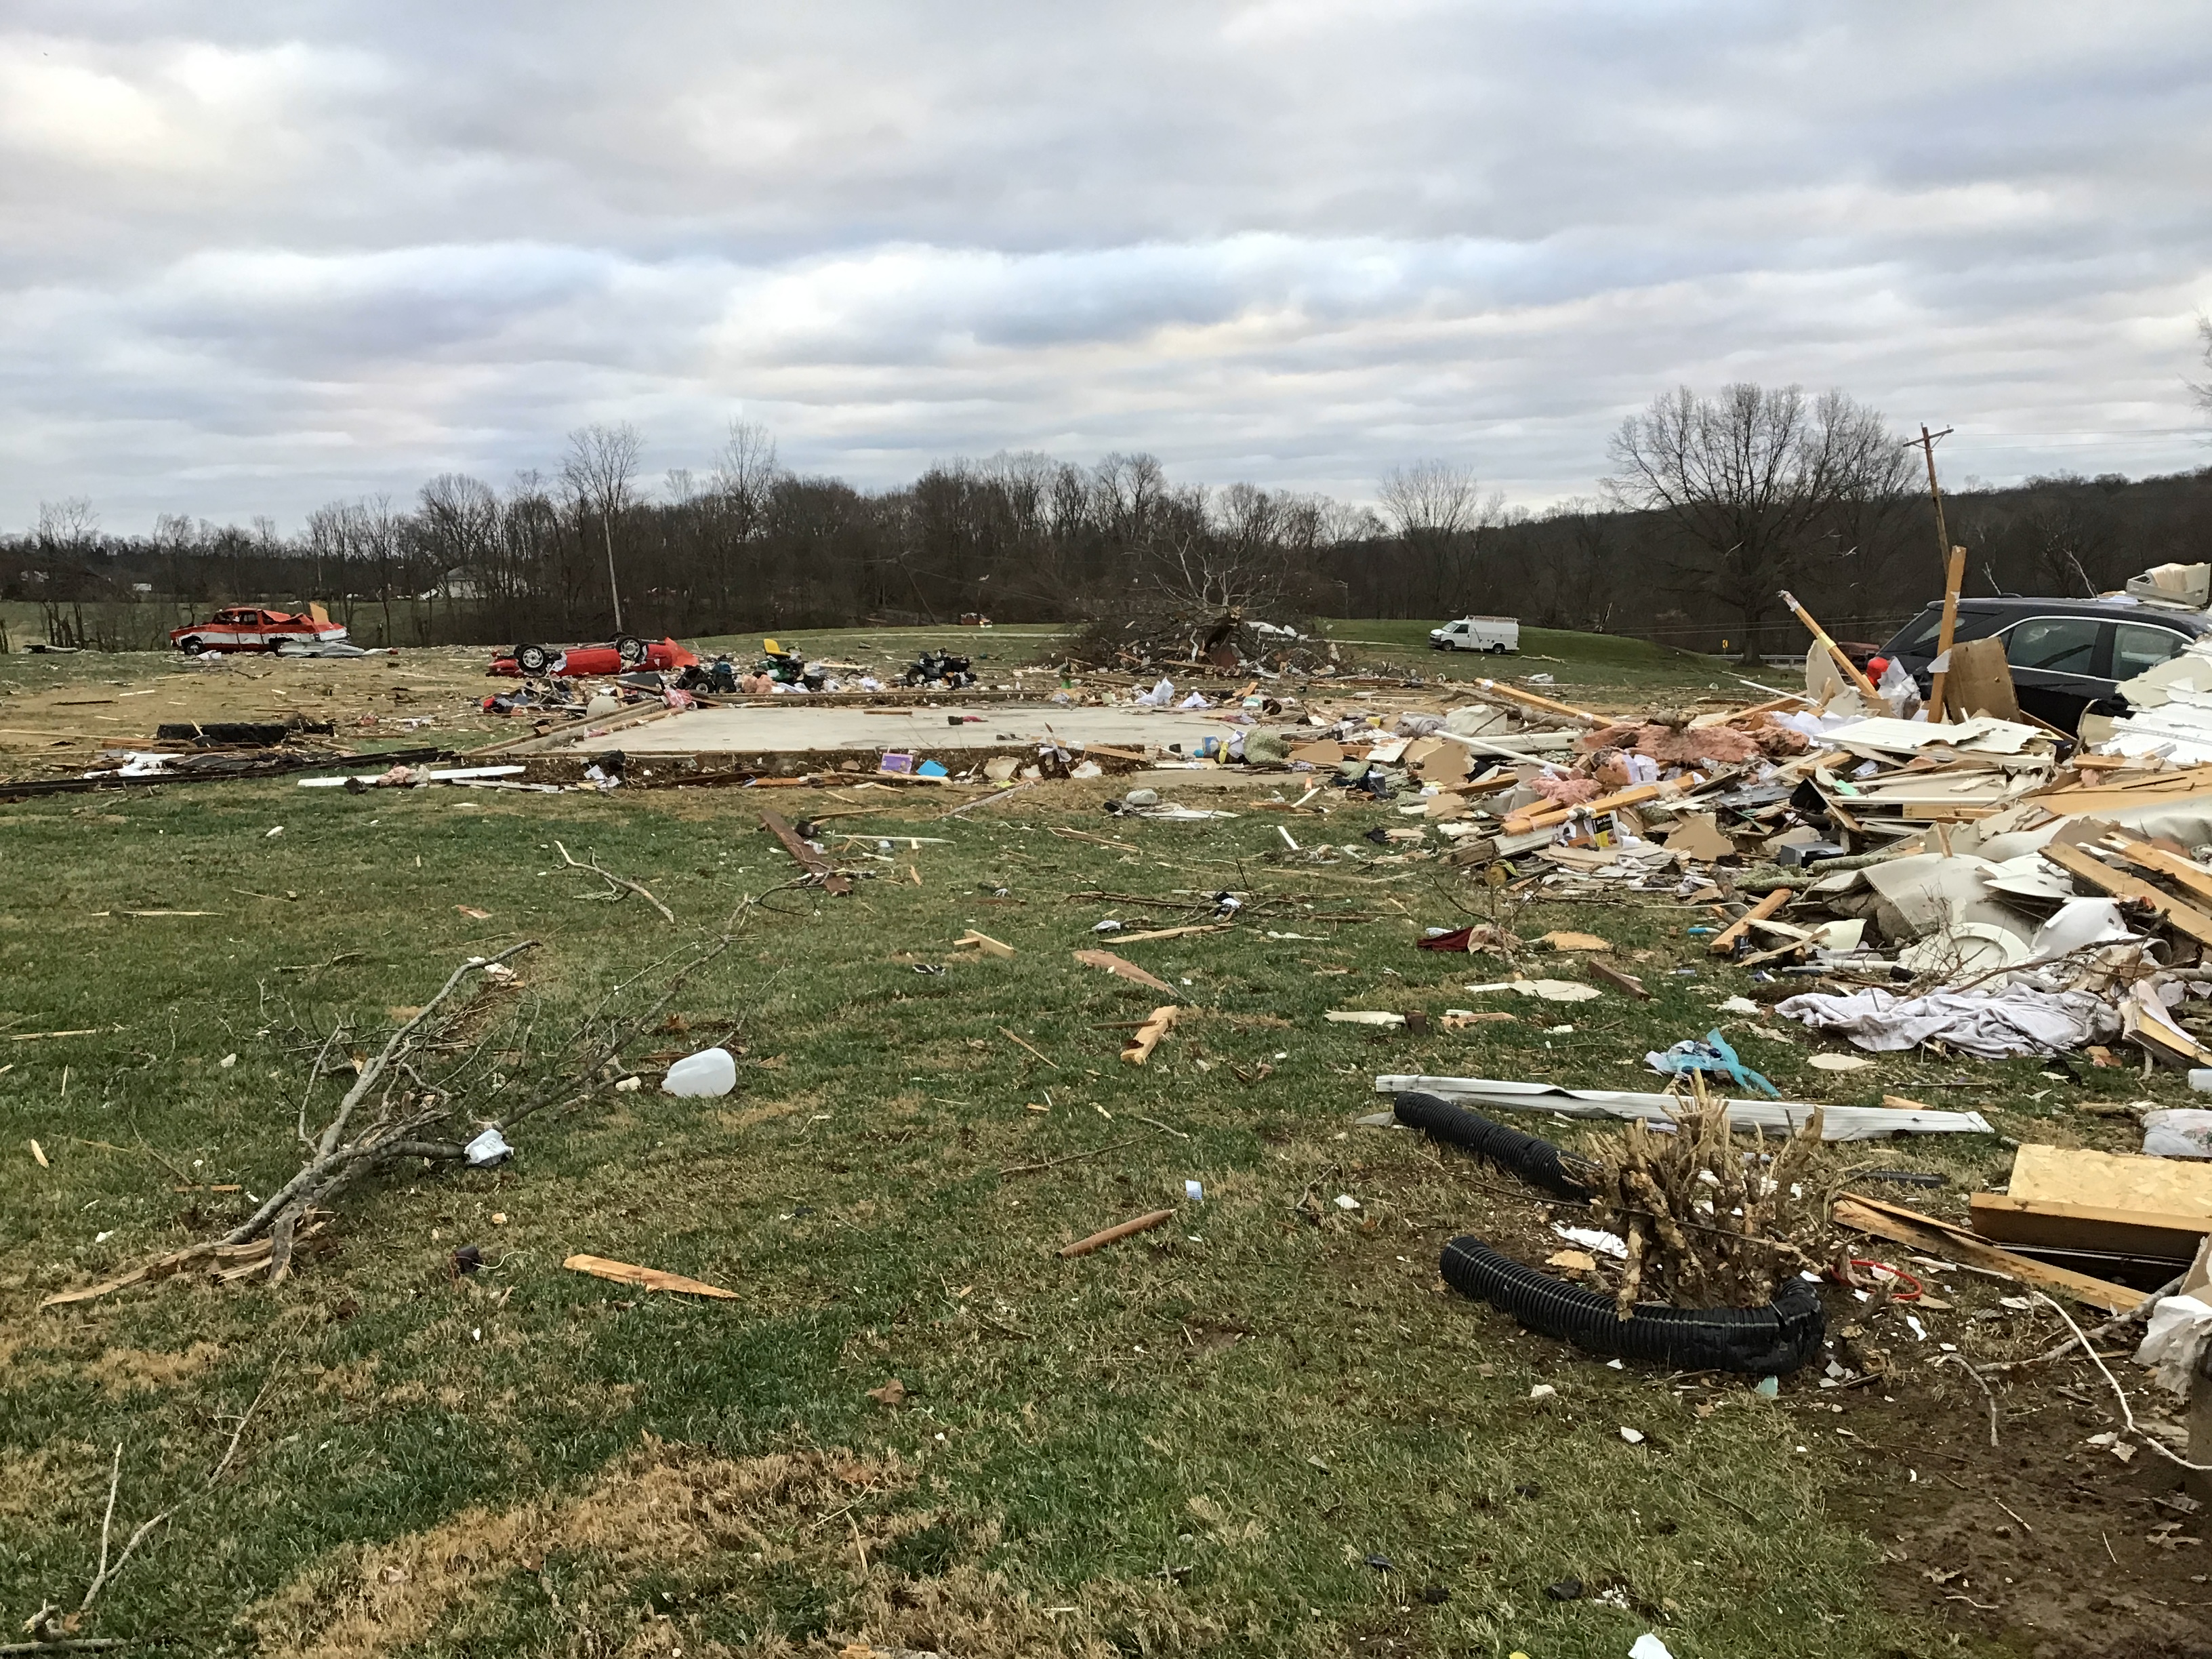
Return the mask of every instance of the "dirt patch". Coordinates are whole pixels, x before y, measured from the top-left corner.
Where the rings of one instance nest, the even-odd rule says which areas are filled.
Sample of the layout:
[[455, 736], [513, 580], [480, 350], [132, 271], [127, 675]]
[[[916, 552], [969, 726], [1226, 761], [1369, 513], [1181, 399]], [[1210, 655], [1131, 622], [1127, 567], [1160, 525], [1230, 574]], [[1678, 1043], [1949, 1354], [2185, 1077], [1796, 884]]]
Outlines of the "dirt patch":
[[550, 1555], [589, 1553], [626, 1578], [697, 1558], [708, 1550], [790, 1554], [787, 1533], [869, 1489], [905, 1483], [905, 1473], [895, 1464], [862, 1464], [843, 1455], [809, 1451], [732, 1461], [650, 1441], [580, 1494], [542, 1497], [503, 1513], [471, 1508], [438, 1528], [385, 1544], [344, 1550], [260, 1604], [247, 1615], [264, 1652], [332, 1659], [392, 1653], [424, 1641], [445, 1624], [489, 1600], [512, 1575], [543, 1571]]
[[412, 1650], [445, 1637], [489, 1638], [517, 1604], [537, 1599], [586, 1644], [575, 1650], [631, 1656], [842, 1653], [853, 1644], [1000, 1659], [1043, 1653], [1106, 1659], [1121, 1652], [1191, 1653], [1217, 1649], [1230, 1631], [1166, 1586], [1100, 1580], [1047, 1601], [977, 1561], [1003, 1541], [994, 1526], [931, 1510], [885, 1509], [914, 1483], [911, 1468], [810, 1448], [738, 1460], [650, 1440], [579, 1493], [537, 1498], [504, 1513], [474, 1508], [425, 1533], [336, 1553], [247, 1613], [262, 1654], [302, 1659], [360, 1659]]
[[1884, 1553], [1878, 1592], [1892, 1607], [1961, 1635], [2000, 1641], [2034, 1659], [2088, 1659], [2124, 1653], [2134, 1659], [2212, 1659], [2212, 1544], [2206, 1543], [2208, 1509], [2191, 1510], [2172, 1465], [2142, 1449], [2127, 1465], [2087, 1440], [2112, 1428], [2108, 1390], [2090, 1368], [2057, 1366], [2028, 1386], [2000, 1393], [2000, 1446], [1990, 1448], [1982, 1400], [1902, 1389], [1851, 1413], [1866, 1455], [1865, 1480], [1832, 1498], [1837, 1511], [1859, 1522]]
[[139, 1389], [169, 1388], [199, 1375], [222, 1353], [221, 1346], [212, 1342], [198, 1342], [179, 1353], [124, 1348], [106, 1350], [84, 1367], [85, 1376], [99, 1383], [112, 1398]]

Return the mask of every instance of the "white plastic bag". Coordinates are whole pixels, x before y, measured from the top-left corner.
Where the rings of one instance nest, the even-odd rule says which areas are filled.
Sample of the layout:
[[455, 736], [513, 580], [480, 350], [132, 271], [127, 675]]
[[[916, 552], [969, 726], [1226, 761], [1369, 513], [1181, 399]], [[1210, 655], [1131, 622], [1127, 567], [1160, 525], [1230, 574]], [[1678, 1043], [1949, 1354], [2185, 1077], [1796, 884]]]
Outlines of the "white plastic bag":
[[664, 1074], [662, 1091], [676, 1097], [711, 1097], [728, 1094], [735, 1085], [736, 1075], [734, 1059], [726, 1049], [715, 1046], [676, 1061]]
[[2156, 1304], [2149, 1315], [2146, 1334], [2134, 1357], [2137, 1364], [2151, 1368], [2155, 1382], [2170, 1391], [2185, 1396], [2208, 1340], [2212, 1340], [2212, 1306], [2195, 1296], [2171, 1296]]
[[1877, 693], [1888, 705], [1893, 717], [1900, 720], [1911, 720], [1920, 711], [1922, 701], [1917, 680], [1893, 659], [1887, 665], [1876, 688]]

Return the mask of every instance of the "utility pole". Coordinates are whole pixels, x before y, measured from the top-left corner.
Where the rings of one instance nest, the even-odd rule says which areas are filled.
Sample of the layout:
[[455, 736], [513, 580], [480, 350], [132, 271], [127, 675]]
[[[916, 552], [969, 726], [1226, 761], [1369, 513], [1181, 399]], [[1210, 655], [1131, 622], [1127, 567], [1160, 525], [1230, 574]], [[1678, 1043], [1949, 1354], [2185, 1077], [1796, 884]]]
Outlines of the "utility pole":
[[1965, 568], [1966, 548], [1949, 544], [1933, 453], [1935, 441], [1951, 434], [1953, 428], [1932, 434], [1923, 422], [1918, 444], [1923, 450], [1938, 534], [1939, 556], [1946, 560], [1946, 587], [1936, 658], [1939, 665], [1931, 677], [1929, 717], [1939, 723], [1944, 720], [1944, 699], [1948, 673], [1948, 655], [1953, 647], [1957, 611]]

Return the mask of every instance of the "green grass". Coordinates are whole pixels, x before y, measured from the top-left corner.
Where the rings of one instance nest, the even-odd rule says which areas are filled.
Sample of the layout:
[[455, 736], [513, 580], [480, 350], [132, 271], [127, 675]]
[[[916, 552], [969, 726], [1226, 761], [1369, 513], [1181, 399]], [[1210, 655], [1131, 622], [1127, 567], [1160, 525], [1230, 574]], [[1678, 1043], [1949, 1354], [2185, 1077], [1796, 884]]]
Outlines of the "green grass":
[[1520, 679], [1534, 672], [1550, 672], [1560, 687], [1646, 691], [1719, 690], [1736, 695], [1744, 690], [1731, 676], [1740, 670], [1726, 659], [1685, 651], [1637, 638], [1522, 626], [1519, 653], [1496, 657], [1488, 653], [1436, 652], [1430, 645], [1429, 632], [1446, 620], [1329, 619], [1322, 624], [1330, 637], [1377, 653], [1387, 653], [1393, 661], [1425, 674], [1455, 678], [1486, 677]]
[[[344, 1018], [367, 1043], [465, 956], [538, 939], [485, 1050], [518, 1093], [599, 998], [714, 932], [736, 900], [790, 873], [744, 794], [509, 797], [429, 790], [354, 796], [260, 783], [17, 805], [0, 814], [0, 1142], [9, 1173], [0, 1218], [0, 1612], [76, 1601], [94, 1564], [110, 1456], [125, 1446], [118, 1533], [192, 1491], [265, 1377], [276, 1380], [216, 1503], [181, 1510], [100, 1601], [87, 1633], [160, 1636], [186, 1653], [284, 1652], [378, 1597], [394, 1602], [390, 1637], [315, 1650], [419, 1655], [749, 1651], [774, 1631], [963, 1652], [1449, 1653], [1614, 1659], [1661, 1623], [1680, 1659], [1959, 1651], [1885, 1611], [1872, 1589], [1875, 1546], [1830, 1515], [1832, 1486], [1881, 1480], [1834, 1433], [1822, 1399], [1795, 1382], [1778, 1402], [1585, 1360], [1441, 1289], [1437, 1249], [1471, 1228], [1541, 1256], [1543, 1212], [1507, 1182], [1390, 1132], [1358, 1127], [1376, 1071], [1440, 1071], [1642, 1087], [1644, 1049], [1706, 1029], [1741, 975], [1705, 963], [1675, 910], [1541, 906], [1520, 921], [1607, 933], [1658, 991], [1425, 1039], [1325, 1023], [1329, 1007], [1444, 1008], [1500, 964], [1415, 951], [1419, 926], [1458, 920], [1429, 864], [1310, 866], [1285, 850], [1276, 824], [1316, 842], [1322, 821], [1255, 812], [1216, 825], [1113, 824], [1079, 785], [949, 823], [915, 795], [832, 826], [938, 836], [844, 899], [789, 894], [673, 1005], [690, 1028], [635, 1044], [633, 1060], [662, 1062], [741, 1023], [740, 1092], [704, 1103], [643, 1092], [518, 1133], [519, 1158], [496, 1172], [425, 1172], [361, 1190], [288, 1285], [168, 1283], [41, 1314], [37, 1299], [225, 1227], [289, 1173], [312, 1035]], [[1125, 947], [1188, 999], [1191, 1014], [1143, 1070], [1117, 1062], [1121, 1033], [1157, 997], [1070, 960], [1100, 916], [1182, 915], [1067, 897], [1091, 888], [1165, 896], [1232, 884], [1280, 901], [1243, 931]], [[1735, 1024], [1745, 1054], [1797, 1097], [1868, 1100], [1955, 1072], [1911, 1056], [1838, 1080]], [[647, 1297], [561, 1267], [580, 1250], [699, 1276], [738, 1292], [735, 1303]], [[773, 1501], [714, 1496], [818, 1449], [855, 1470]], [[678, 924], [557, 866], [555, 838], [651, 885]], [[1068, 1238], [1171, 1204], [1172, 1225], [1077, 1261], [1053, 1254]], [[1847, 1152], [1983, 1173], [2002, 1160], [1984, 1140]], [[1975, 1068], [1982, 1105], [2040, 1087], [2025, 1064]], [[1366, 853], [1386, 806], [1339, 810], [1324, 834]], [[1015, 945], [1013, 960], [951, 960], [950, 941], [972, 926]], [[1567, 1577], [1621, 1588], [1635, 1611], [1544, 1595]], [[501, 1258], [479, 1279], [453, 1279], [448, 1252], [471, 1242]], [[678, 1510], [711, 1546], [653, 1541]], [[1057, 823], [1127, 840], [1134, 853], [1051, 834]], [[432, 1570], [454, 1539], [480, 1544], [474, 1564]], [[774, 804], [795, 813], [845, 804], [790, 791]], [[866, 1395], [895, 1376], [912, 1392], [895, 1410]], [[648, 1476], [682, 1501], [642, 1508]]]

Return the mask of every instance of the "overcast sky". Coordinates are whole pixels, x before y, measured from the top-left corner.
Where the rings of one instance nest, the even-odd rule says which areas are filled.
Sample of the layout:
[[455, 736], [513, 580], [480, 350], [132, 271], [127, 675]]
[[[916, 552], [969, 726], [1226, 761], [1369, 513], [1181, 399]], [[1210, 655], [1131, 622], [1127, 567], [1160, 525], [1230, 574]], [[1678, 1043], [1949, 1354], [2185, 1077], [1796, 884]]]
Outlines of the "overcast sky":
[[706, 465], [732, 415], [766, 423], [790, 465], [880, 486], [940, 459], [1030, 447], [1085, 463], [1115, 449], [1156, 453], [1180, 482], [1254, 481], [1367, 500], [1391, 464], [1444, 456], [1531, 507], [1593, 490], [1620, 418], [1666, 386], [1744, 379], [1845, 388], [1902, 425], [1955, 425], [1941, 458], [1954, 483], [2063, 469], [2144, 474], [2212, 462], [2186, 381], [2203, 374], [2194, 319], [2212, 300], [2212, 9], [2199, 4], [1358, 3], [661, 3], [11, 0], [0, 15], [0, 528], [25, 526], [42, 498], [90, 495], [111, 531], [143, 530], [157, 511], [293, 525], [315, 504], [465, 470], [503, 486], [519, 468], [556, 465], [566, 430], [586, 421], [635, 421], [651, 469]]

